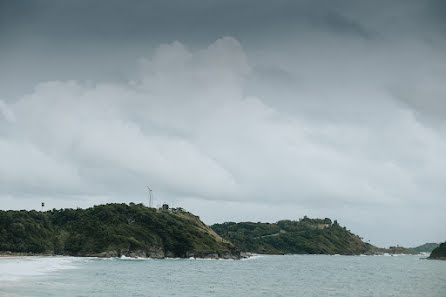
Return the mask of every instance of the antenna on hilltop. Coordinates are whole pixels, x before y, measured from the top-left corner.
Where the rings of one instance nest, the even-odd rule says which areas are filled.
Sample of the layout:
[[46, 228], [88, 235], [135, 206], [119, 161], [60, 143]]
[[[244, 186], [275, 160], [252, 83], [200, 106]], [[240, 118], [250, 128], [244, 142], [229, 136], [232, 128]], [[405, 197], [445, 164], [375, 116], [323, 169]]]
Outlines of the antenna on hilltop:
[[153, 201], [153, 197], [152, 190], [149, 185], [148, 187], [147, 185], [147, 187], [149, 191], [149, 207], [152, 208]]

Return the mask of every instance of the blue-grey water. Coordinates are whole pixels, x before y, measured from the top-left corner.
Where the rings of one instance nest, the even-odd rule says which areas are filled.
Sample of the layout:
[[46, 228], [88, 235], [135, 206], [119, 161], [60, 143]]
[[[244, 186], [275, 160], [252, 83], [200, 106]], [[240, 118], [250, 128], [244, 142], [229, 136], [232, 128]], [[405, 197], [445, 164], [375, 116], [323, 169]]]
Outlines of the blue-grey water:
[[157, 260], [153, 259], [109, 259], [52, 257], [0, 258], [0, 296], [233, 296], [340, 296], [344, 297], [381, 296], [446, 297], [446, 261], [421, 260], [419, 256], [336, 256], [314, 255], [293, 255], [291, 256], [258, 256], [245, 260], [216, 260], [172, 259]]

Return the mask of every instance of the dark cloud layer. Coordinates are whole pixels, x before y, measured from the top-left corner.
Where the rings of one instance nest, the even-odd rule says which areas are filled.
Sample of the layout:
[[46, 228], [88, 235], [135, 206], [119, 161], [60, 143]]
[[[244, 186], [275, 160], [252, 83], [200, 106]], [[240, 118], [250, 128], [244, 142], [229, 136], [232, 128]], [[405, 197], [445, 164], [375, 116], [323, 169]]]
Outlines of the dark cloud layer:
[[[14, 33], [25, 34], [34, 33], [35, 37], [56, 38], [65, 38], [69, 36], [72, 41], [95, 39], [106, 41], [116, 39], [123, 41], [150, 37], [161, 41], [165, 39], [183, 39], [182, 37], [201, 39], [212, 38], [216, 35], [232, 35], [238, 38], [257, 38], [263, 35], [267, 28], [283, 29], [285, 34], [293, 32], [301, 26], [313, 26], [328, 31], [354, 35], [367, 38], [374, 30], [370, 28], [382, 23], [381, 33], [387, 30], [419, 27], [441, 31], [445, 24], [445, 6], [442, 0], [418, 1], [350, 1], [293, 1], [289, 0], [269, 1], [181, 1], [177, 0], [173, 1], [55, 1], [45, 0], [27, 1], [1, 1], [1, 13], [3, 37], [15, 38]], [[267, 36], [268, 39], [275, 36]]]
[[[196, 48], [204, 46], [223, 36], [231, 36], [241, 41], [248, 51], [275, 53], [280, 56], [282, 50], [312, 42], [315, 46], [328, 48], [332, 51], [349, 51], [350, 47], [365, 42], [364, 46], [373, 48], [387, 43], [392, 44], [404, 43], [406, 47], [412, 47], [411, 41], [416, 40], [444, 50], [445, 9], [442, 1], [327, 1], [144, 1], [51, 1], [45, 0], [19, 1], [0, 1], [0, 65], [10, 73], [0, 72], [2, 96], [13, 96], [39, 81], [58, 79], [76, 79], [98, 81], [121, 81], [134, 77], [135, 60], [145, 56], [160, 44], [178, 40]], [[14, 78], [20, 77], [20, 83]]]

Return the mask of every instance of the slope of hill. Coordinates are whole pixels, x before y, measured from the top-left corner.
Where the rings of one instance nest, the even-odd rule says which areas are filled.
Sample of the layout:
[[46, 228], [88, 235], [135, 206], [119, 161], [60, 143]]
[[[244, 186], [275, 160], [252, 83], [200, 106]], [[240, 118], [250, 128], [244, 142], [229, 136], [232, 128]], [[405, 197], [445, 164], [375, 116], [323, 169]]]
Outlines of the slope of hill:
[[441, 244], [438, 243], [426, 243], [424, 244], [413, 248], [409, 248], [415, 253], [429, 253], [431, 252]]
[[428, 258], [429, 259], [435, 259], [446, 260], [446, 242], [442, 243], [438, 246], [438, 247], [433, 250]]
[[218, 234], [235, 245], [242, 250], [248, 252], [270, 254], [284, 254], [288, 253], [297, 254], [342, 254], [347, 255], [362, 254], [371, 252], [373, 246], [362, 241], [361, 238], [342, 227], [335, 220], [333, 224], [330, 219], [312, 219], [305, 217], [298, 221], [283, 220], [276, 223], [254, 223], [250, 222], [234, 223], [232, 222], [212, 225], [211, 228]]
[[160, 211], [137, 204], [113, 204], [101, 205], [86, 209], [71, 209], [53, 210], [44, 212], [30, 211], [0, 211], [0, 251], [16, 253], [40, 253], [82, 256], [94, 256], [111, 257], [124, 255], [129, 256], [162, 258], [167, 257], [183, 257], [240, 258], [240, 252], [231, 244], [220, 237], [197, 217], [180, 209], [175, 209], [168, 211]]

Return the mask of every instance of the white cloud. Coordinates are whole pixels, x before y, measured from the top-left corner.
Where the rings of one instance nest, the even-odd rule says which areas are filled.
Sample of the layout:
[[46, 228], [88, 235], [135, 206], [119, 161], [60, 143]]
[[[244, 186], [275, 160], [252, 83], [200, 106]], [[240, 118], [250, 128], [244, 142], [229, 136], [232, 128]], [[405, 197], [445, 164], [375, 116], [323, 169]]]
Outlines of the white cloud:
[[[14, 114], [8, 107], [4, 101], [0, 100], [0, 117], [1, 115], [6, 121], [10, 122], [14, 122], [15, 120]], [[1, 117], [0, 118], [1, 121]]]
[[[233, 218], [229, 205], [246, 207], [258, 202], [258, 214], [249, 213], [251, 217], [275, 218], [280, 216], [280, 204], [289, 206], [283, 215], [289, 215], [293, 205], [298, 213], [305, 209], [318, 215], [328, 208], [330, 214], [341, 214], [347, 222], [355, 221], [354, 211], [366, 208], [409, 209], [423, 198], [426, 203], [441, 204], [445, 193], [443, 182], [446, 178], [445, 135], [420, 123], [411, 110], [397, 104], [385, 91], [360, 89], [348, 90], [330, 85], [322, 94], [312, 83], [295, 96], [301, 101], [332, 100], [336, 104], [320, 104], [319, 108], [329, 114], [336, 111], [347, 116], [341, 121], [333, 121], [328, 118], [319, 121], [308, 118], [304, 103], [297, 112], [278, 109], [273, 102], [265, 103], [260, 94], [256, 97], [246, 93], [246, 82], [253, 71], [240, 44], [234, 38], [224, 37], [203, 50], [191, 51], [179, 42], [160, 46], [150, 59], [143, 60], [140, 80], [127, 84], [104, 84], [90, 85], [72, 81], [56, 81], [39, 84], [33, 92], [7, 104], [0, 100], [0, 112], [9, 122], [0, 122], [0, 197], [7, 201], [23, 199], [31, 194], [52, 199], [81, 196], [93, 202], [143, 200], [144, 186], [149, 182], [156, 190], [156, 197], [172, 201], [203, 201], [203, 210], [210, 205], [225, 205], [218, 216], [222, 218]], [[278, 216], [265, 213], [268, 205], [273, 205]], [[362, 223], [369, 227], [375, 217], [370, 214]], [[357, 99], [362, 94], [374, 97]], [[279, 101], [282, 92], [278, 88], [277, 95]], [[200, 210], [195, 202], [190, 207]], [[385, 220], [392, 221], [391, 212]], [[365, 101], [369, 105], [359, 107]]]

